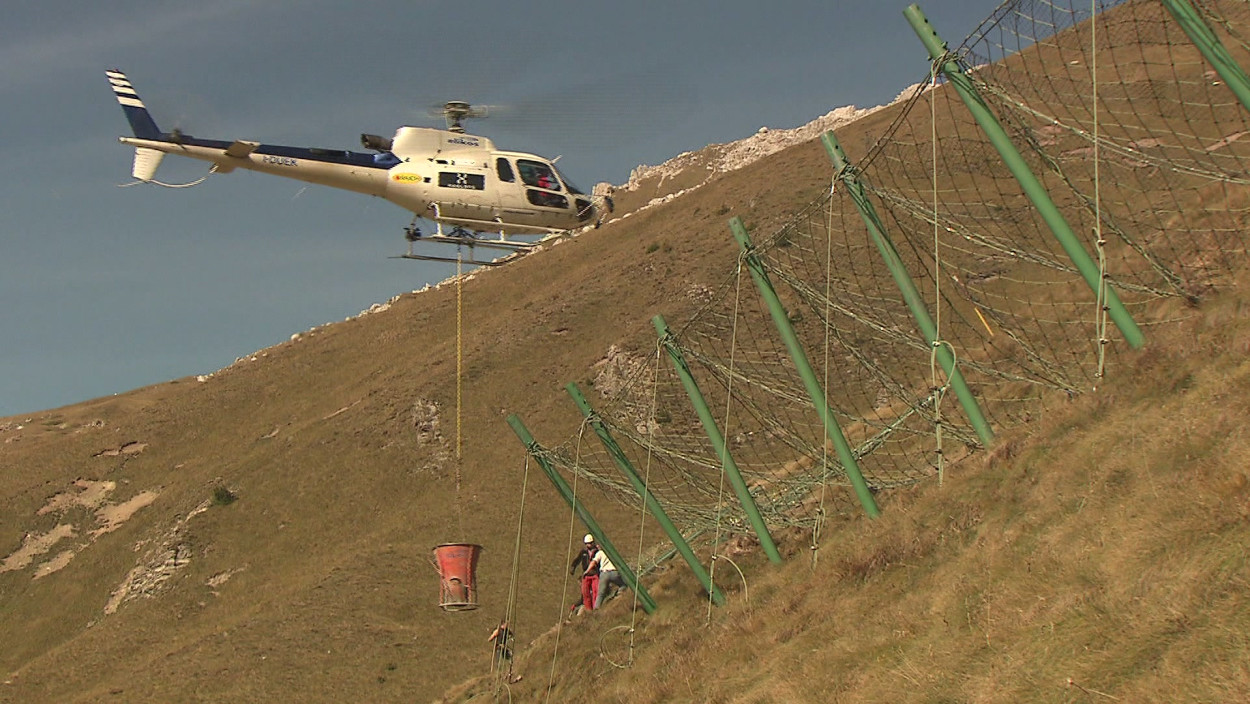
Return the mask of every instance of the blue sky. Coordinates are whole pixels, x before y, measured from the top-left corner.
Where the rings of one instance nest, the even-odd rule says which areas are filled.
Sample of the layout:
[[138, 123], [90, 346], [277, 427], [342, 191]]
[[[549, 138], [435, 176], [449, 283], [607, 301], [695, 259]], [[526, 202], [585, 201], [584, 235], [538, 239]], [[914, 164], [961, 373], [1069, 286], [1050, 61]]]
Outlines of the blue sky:
[[[384, 200], [242, 171], [212, 177], [194, 189], [118, 188], [130, 179], [131, 150], [116, 141], [129, 130], [103, 73], [107, 67], [125, 70], [161, 126], [202, 137], [357, 150], [360, 132], [390, 135], [400, 124], [432, 124], [426, 109], [451, 98], [512, 107], [511, 111], [469, 127], [504, 148], [561, 157], [561, 170], [586, 189], [599, 180], [620, 184], [638, 164], [657, 164], [683, 151], [746, 137], [762, 126], [790, 129], [842, 105], [881, 105], [927, 74], [926, 54], [901, 15], [905, 3], [870, 1], [575, 2], [247, 0], [72, 2], [7, 3], [0, 11], [0, 147], [0, 331], [0, 416], [30, 413], [220, 368], [242, 356], [451, 275], [454, 265], [387, 259], [406, 250], [401, 231], [411, 215]], [[955, 46], [995, 9], [999, 0], [933, 0], [920, 5], [938, 30]], [[158, 175], [170, 183], [198, 179], [206, 165], [170, 157]]]

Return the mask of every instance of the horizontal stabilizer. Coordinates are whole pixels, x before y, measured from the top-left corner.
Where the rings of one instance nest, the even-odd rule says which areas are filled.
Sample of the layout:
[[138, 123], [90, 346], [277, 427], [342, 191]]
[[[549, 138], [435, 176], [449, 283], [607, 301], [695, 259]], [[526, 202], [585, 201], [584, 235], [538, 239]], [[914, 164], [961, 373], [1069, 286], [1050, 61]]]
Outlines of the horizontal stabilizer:
[[151, 181], [164, 156], [163, 152], [153, 149], [142, 147], [136, 147], [132, 172], [133, 178], [146, 182]]

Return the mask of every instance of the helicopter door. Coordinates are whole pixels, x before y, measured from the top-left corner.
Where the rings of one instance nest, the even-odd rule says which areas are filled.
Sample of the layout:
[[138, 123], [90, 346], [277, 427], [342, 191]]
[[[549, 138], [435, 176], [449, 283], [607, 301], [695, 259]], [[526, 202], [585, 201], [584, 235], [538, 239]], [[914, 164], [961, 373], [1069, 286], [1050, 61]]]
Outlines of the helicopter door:
[[498, 194], [492, 189], [487, 189], [487, 169], [472, 160], [455, 160], [435, 159], [436, 169], [436, 201], [439, 205], [441, 214], [444, 218], [473, 220], [487, 222], [492, 220], [498, 203]]

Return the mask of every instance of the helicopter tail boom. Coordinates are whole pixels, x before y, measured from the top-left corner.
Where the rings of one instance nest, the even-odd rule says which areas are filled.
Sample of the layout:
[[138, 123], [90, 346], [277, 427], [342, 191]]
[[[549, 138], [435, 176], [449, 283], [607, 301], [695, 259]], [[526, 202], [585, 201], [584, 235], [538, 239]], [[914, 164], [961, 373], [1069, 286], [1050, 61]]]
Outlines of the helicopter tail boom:
[[124, 112], [135, 136], [140, 139], [157, 140], [161, 139], [162, 133], [134, 89], [132, 85], [124, 73], [116, 69], [111, 69], [106, 71], [108, 78], [116, 97]]
[[238, 139], [232, 141], [197, 138], [176, 129], [170, 132], [161, 131], [125, 74], [117, 69], [106, 70], [108, 79], [134, 133], [134, 137], [120, 137], [121, 142], [135, 148], [132, 176], [139, 181], [167, 185], [154, 180], [155, 174], [165, 154], [173, 154], [213, 163], [212, 173], [229, 173], [237, 168], [271, 174], [378, 196], [384, 196], [387, 170], [395, 163], [379, 155], [341, 150], [283, 146]]

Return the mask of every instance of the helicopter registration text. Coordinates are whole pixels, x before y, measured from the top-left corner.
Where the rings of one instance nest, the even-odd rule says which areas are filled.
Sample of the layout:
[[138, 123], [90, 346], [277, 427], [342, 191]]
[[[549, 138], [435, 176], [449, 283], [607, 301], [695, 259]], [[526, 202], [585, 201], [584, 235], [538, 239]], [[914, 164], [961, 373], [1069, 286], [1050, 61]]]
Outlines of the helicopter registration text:
[[293, 158], [268, 155], [263, 155], [262, 158], [263, 163], [284, 166], [297, 166], [298, 164], [297, 160]]

